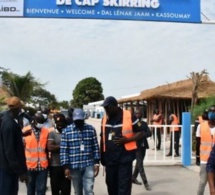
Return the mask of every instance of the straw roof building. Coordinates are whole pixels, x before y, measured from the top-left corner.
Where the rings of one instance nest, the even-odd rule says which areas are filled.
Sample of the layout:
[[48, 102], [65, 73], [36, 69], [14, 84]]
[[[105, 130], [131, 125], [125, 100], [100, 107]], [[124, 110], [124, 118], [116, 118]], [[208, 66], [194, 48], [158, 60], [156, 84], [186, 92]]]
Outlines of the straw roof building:
[[[181, 116], [182, 112], [189, 111], [191, 104], [193, 88], [193, 83], [191, 78], [188, 79], [183, 80], [168, 84], [159, 86], [154, 88], [141, 91], [140, 95], [128, 98], [119, 99], [118, 101], [121, 106], [124, 107], [124, 105], [130, 105], [131, 109], [138, 107], [145, 101], [147, 102], [147, 117], [149, 123], [153, 115], [153, 109], [157, 108], [162, 111], [166, 119], [169, 111], [174, 112], [179, 118], [181, 123]], [[198, 100], [203, 99], [209, 96], [215, 95], [215, 82], [211, 81], [208, 76], [203, 76], [201, 84], [199, 87], [198, 94]]]

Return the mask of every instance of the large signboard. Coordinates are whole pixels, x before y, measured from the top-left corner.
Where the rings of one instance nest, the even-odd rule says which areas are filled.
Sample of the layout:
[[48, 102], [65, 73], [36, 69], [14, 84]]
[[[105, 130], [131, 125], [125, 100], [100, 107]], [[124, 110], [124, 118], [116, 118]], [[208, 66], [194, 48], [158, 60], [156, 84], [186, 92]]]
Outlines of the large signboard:
[[[182, 22], [193, 23], [200, 23], [200, 0], [25, 0], [24, 3], [23, 17], [46, 18], [71, 18], [100, 19], [123, 20], [134, 20], [157, 21]], [[0, 0], [2, 6], [2, 1], [20, 1], [18, 0]], [[11, 16], [15, 16], [13, 10], [8, 12], [11, 13]], [[16, 7], [15, 5], [6, 5], [11, 10], [11, 6]], [[4, 12], [5, 11], [0, 11], [0, 17]], [[3, 5], [3, 10], [5, 5]]]

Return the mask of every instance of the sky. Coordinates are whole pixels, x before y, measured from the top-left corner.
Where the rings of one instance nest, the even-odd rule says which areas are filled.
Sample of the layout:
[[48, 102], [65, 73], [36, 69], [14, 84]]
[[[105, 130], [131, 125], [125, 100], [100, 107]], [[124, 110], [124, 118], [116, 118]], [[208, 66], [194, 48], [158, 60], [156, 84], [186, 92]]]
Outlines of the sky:
[[[79, 81], [88, 77], [95, 77], [102, 85], [104, 97], [114, 96], [118, 99], [125, 96], [138, 94], [140, 91], [173, 82], [189, 78], [191, 72], [199, 72], [206, 68], [212, 81], [215, 81], [215, 24], [196, 24], [161, 22], [106, 20], [74, 19], [58, 19], [0, 18], [0, 67], [8, 68], [12, 72], [24, 76], [29, 70], [37, 80], [42, 83], [47, 83], [45, 87], [50, 92], [55, 95], [58, 101], [70, 101], [72, 98], [72, 93]], [[215, 1], [211, 0], [201, 0], [201, 10], [211, 21], [215, 21]], [[202, 21], [208, 20], [202, 16]]]

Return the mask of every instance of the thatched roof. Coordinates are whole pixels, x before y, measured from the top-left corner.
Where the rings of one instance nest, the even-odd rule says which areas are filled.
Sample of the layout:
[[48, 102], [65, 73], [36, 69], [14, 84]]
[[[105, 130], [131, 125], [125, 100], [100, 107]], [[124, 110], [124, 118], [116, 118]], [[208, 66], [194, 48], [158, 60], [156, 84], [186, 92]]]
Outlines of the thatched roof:
[[[169, 84], [159, 86], [154, 88], [141, 91], [140, 95], [128, 98], [120, 99], [117, 101], [120, 103], [130, 102], [131, 101], [146, 100], [158, 98], [162, 98], [187, 99], [191, 99], [192, 97], [192, 93], [193, 83], [191, 79], [187, 79], [185, 80], [179, 81]], [[201, 86], [199, 88], [198, 97], [201, 99], [207, 97], [211, 95], [215, 95], [215, 82], [211, 81], [208, 76], [204, 76], [206, 77], [203, 77]]]
[[118, 101], [117, 99], [118, 103], [132, 102], [134, 101], [141, 100], [140, 97], [140, 95], [136, 95], [138, 96], [135, 96], [127, 98], [118, 99]]

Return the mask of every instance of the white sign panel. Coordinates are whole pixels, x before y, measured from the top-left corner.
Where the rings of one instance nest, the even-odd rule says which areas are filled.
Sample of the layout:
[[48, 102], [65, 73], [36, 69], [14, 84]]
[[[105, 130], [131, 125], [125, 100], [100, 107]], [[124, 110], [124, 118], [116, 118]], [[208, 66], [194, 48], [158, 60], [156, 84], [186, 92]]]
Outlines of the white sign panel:
[[24, 0], [0, 0], [0, 17], [22, 17], [24, 14]]

